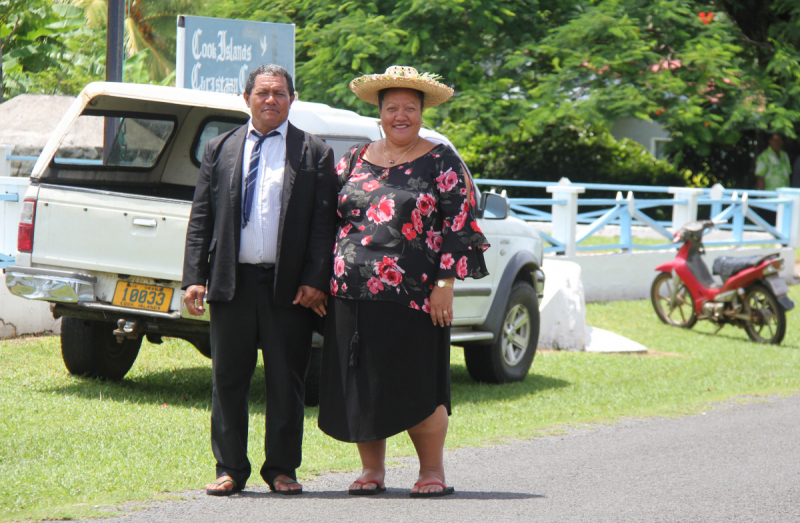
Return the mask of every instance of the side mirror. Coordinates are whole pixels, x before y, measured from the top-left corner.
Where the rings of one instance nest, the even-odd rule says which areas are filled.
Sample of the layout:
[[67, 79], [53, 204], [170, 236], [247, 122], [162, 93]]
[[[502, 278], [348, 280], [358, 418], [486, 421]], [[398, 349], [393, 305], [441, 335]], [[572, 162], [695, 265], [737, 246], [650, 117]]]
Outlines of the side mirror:
[[506, 219], [510, 213], [510, 204], [508, 199], [504, 196], [494, 193], [484, 193], [482, 199], [483, 219], [494, 219], [499, 220]]

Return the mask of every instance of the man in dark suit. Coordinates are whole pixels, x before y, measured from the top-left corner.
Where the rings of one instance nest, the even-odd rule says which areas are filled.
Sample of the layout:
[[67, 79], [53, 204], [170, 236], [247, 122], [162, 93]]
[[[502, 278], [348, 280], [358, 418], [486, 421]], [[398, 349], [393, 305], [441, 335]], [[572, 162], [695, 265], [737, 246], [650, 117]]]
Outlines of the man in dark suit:
[[301, 464], [304, 382], [309, 360], [312, 329], [312, 311], [324, 316], [335, 235], [336, 180], [332, 150], [319, 139], [294, 127], [287, 119], [294, 92], [291, 75], [280, 66], [261, 66], [250, 74], [243, 97], [252, 114], [249, 123], [209, 141], [205, 149], [187, 231], [182, 288], [186, 290], [185, 303], [191, 314], [202, 315], [204, 295], [209, 303], [213, 384], [211, 426], [212, 449], [216, 460], [217, 481], [206, 485], [207, 495], [228, 495], [243, 489], [251, 471], [247, 453], [249, 385], [256, 365], [258, 348], [262, 349], [266, 386], [266, 459], [260, 473], [272, 491], [284, 494], [301, 494], [302, 488], [296, 481], [296, 468]]

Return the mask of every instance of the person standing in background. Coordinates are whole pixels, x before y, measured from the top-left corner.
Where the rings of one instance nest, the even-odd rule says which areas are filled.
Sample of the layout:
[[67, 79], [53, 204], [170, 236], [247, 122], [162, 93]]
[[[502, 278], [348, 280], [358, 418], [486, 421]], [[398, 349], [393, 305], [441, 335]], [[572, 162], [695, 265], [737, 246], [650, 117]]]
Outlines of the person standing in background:
[[781, 135], [777, 134], [772, 134], [768, 142], [768, 147], [757, 157], [755, 173], [756, 179], [756, 189], [761, 190], [775, 190], [781, 187], [789, 187], [792, 170], [791, 164], [787, 153], [782, 150], [783, 142]]

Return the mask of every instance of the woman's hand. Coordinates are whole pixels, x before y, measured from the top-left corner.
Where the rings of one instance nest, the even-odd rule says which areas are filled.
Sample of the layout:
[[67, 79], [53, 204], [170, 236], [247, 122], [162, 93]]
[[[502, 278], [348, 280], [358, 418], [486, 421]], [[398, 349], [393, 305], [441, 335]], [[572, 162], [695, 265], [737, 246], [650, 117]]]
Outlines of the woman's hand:
[[[452, 307], [453, 299], [453, 286], [441, 288], [435, 285], [429, 299], [431, 317], [434, 325], [443, 326], [449, 326], [453, 317], [453, 311]], [[442, 280], [448, 283], [453, 284], [455, 277]]]

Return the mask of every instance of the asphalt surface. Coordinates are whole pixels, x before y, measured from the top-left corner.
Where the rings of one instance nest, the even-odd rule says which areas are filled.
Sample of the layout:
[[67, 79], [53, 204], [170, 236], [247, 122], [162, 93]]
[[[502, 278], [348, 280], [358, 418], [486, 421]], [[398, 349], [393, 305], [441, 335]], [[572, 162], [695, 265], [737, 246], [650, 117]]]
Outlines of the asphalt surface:
[[327, 474], [305, 484], [305, 494], [295, 497], [278, 496], [259, 486], [229, 498], [212, 498], [199, 491], [186, 492], [187, 501], [163, 502], [121, 518], [101, 520], [118, 523], [258, 521], [437, 522], [509, 521], [564, 522], [800, 522], [800, 396], [710, 407], [706, 413], [672, 419], [625, 419], [615, 424], [570, 429], [567, 433], [491, 447], [463, 449], [445, 454], [448, 483], [456, 488], [456, 495], [430, 500], [409, 499], [408, 490], [416, 478], [415, 459], [405, 459], [403, 467], [390, 468], [387, 475], [387, 493], [375, 498], [346, 496], [345, 490], [356, 474]]

